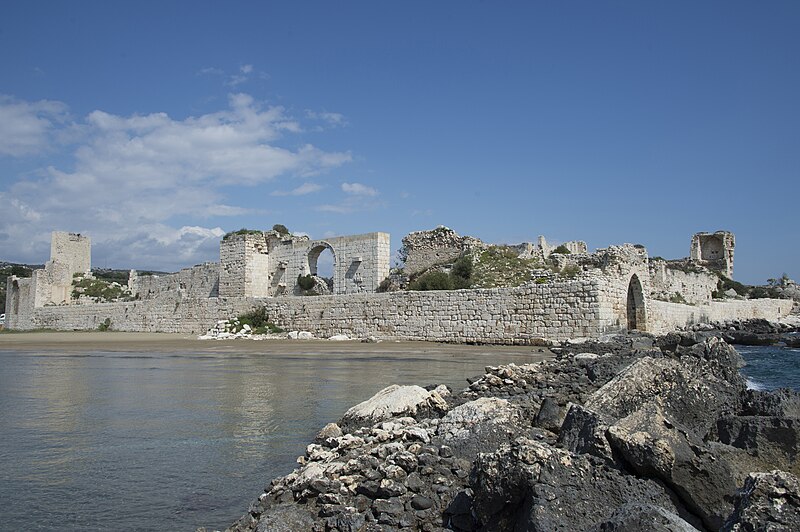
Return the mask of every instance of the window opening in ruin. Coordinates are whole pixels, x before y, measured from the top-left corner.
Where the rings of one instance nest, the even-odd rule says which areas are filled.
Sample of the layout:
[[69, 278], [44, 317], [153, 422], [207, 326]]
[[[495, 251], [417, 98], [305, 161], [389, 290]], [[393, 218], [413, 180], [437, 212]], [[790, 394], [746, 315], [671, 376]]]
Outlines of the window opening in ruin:
[[321, 244], [311, 249], [308, 256], [308, 272], [312, 275], [324, 279], [331, 293], [336, 293], [334, 277], [335, 265], [335, 255], [332, 248], [326, 244]]
[[19, 285], [17, 281], [13, 281], [11, 289], [11, 312], [14, 316], [19, 314], [19, 308], [20, 290]]
[[720, 238], [713, 237], [702, 239], [700, 244], [701, 250], [701, 260], [717, 260], [723, 258], [723, 244]]
[[627, 292], [627, 314], [628, 330], [646, 331], [646, 318], [642, 285], [638, 277], [635, 273], [630, 280]]

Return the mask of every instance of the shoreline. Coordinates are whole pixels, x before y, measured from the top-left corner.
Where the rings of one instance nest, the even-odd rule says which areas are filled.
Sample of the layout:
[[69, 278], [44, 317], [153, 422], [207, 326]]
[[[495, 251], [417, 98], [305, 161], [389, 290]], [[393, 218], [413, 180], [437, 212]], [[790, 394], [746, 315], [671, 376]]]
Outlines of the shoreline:
[[0, 350], [31, 351], [35, 350], [72, 352], [88, 350], [121, 351], [152, 349], [169, 352], [186, 351], [215, 354], [238, 352], [272, 354], [303, 352], [310, 354], [340, 353], [367, 354], [391, 352], [401, 354], [451, 354], [484, 352], [489, 356], [506, 354], [531, 354], [546, 359], [554, 355], [547, 347], [481, 344], [477, 345], [441, 343], [421, 341], [383, 341], [375, 343], [365, 343], [358, 340], [346, 341], [332, 341], [324, 339], [294, 340], [273, 338], [261, 340], [241, 339], [219, 340], [200, 340], [193, 334], [147, 332], [85, 331], [26, 331], [0, 333]]

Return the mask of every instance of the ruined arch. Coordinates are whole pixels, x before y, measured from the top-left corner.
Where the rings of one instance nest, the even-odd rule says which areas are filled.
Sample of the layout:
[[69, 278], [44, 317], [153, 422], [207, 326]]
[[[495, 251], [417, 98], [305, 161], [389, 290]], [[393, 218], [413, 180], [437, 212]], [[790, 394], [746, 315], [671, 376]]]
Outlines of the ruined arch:
[[337, 260], [336, 256], [336, 252], [332, 246], [327, 242], [321, 242], [313, 246], [312, 246], [307, 255], [307, 266], [306, 271], [311, 275], [318, 276], [318, 262], [320, 255], [328, 249], [333, 257], [333, 263], [332, 274], [333, 280], [332, 293], [338, 293], [338, 285], [336, 271], [336, 264]]
[[627, 328], [631, 330], [647, 331], [646, 313], [643, 289], [641, 282], [638, 276], [635, 273], [630, 279], [627, 290], [626, 310], [627, 316]]

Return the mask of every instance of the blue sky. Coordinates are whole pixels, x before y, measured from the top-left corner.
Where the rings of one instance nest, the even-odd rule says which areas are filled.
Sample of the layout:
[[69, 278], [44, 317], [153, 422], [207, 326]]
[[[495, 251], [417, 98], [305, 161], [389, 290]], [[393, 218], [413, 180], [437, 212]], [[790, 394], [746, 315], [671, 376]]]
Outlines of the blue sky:
[[645, 244], [651, 254], [674, 258], [688, 255], [691, 233], [724, 229], [736, 232], [736, 278], [759, 284], [784, 272], [800, 279], [797, 210], [800, 183], [800, 6], [797, 2], [284, 2], [5, 2], [0, 14], [0, 259], [42, 263], [49, 255], [49, 232], [57, 228], [91, 235], [94, 266], [171, 270], [218, 258], [219, 235], [240, 228], [268, 228], [277, 222], [314, 237], [382, 231], [390, 232], [395, 250], [407, 232], [443, 225], [492, 243], [532, 241], [541, 233], [553, 241], [585, 239], [591, 249], [624, 242]]

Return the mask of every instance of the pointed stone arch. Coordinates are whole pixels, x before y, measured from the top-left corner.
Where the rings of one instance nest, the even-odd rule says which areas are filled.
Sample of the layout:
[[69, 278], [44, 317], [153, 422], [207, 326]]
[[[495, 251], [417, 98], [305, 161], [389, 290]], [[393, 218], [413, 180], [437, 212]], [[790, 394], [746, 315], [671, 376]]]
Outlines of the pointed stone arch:
[[631, 330], [647, 331], [647, 320], [644, 295], [642, 285], [638, 276], [635, 273], [630, 279], [628, 286], [627, 293], [626, 311], [627, 317], [627, 328]]

